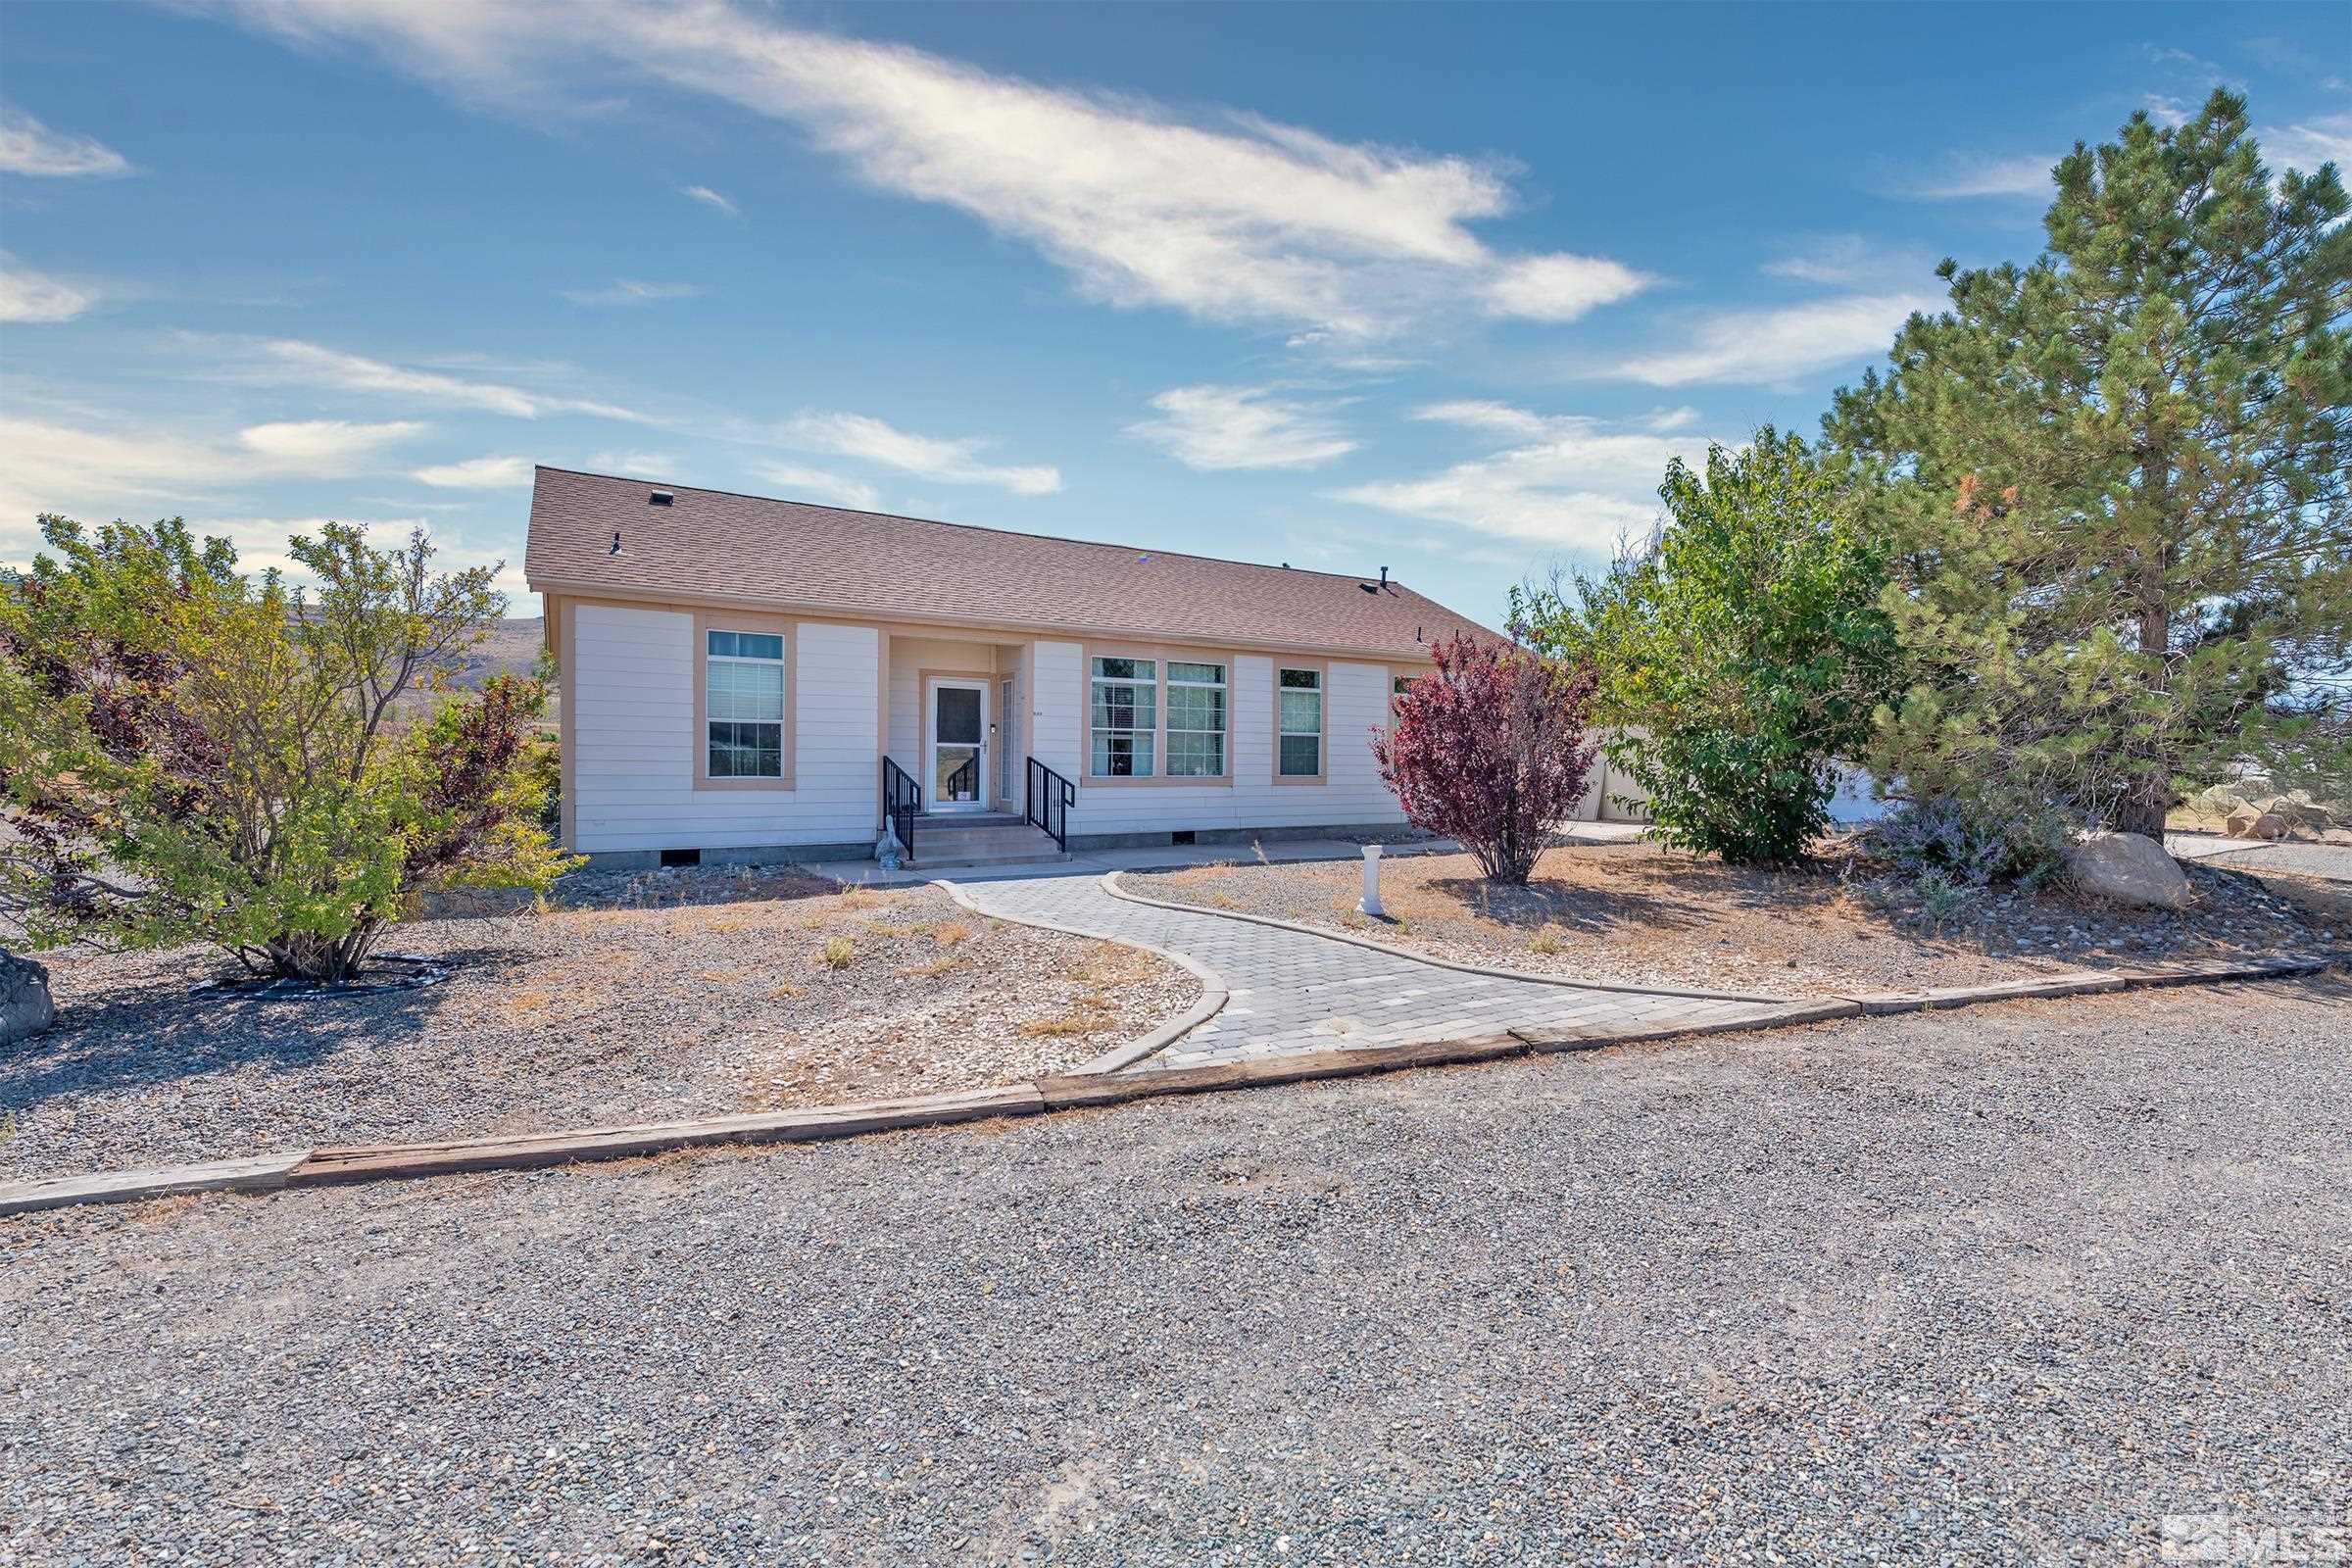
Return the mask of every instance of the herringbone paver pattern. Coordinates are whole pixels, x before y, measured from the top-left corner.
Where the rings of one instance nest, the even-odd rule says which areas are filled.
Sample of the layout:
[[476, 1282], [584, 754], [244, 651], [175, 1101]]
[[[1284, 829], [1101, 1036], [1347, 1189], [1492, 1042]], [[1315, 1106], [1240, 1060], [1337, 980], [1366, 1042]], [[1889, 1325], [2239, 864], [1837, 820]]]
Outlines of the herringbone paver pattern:
[[1616, 992], [1471, 974], [1311, 934], [1218, 915], [1162, 908], [1112, 898], [1093, 874], [988, 880], [957, 877], [957, 886], [983, 911], [1046, 923], [1083, 935], [1144, 943], [1182, 954], [1221, 977], [1231, 996], [1217, 1016], [1131, 1070], [1165, 1069], [1292, 1052], [1393, 1045], [1495, 1033], [1507, 1028], [1646, 1029], [1699, 1026], [1773, 1015], [1790, 1004]]

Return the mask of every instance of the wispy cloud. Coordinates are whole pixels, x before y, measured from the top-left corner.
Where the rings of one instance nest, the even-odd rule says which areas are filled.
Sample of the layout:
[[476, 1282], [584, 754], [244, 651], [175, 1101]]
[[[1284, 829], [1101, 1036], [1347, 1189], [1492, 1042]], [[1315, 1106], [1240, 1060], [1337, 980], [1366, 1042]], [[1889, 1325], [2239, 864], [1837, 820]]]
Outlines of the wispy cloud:
[[75, 319], [99, 301], [97, 289], [22, 266], [13, 256], [0, 251], [0, 321], [22, 323], [54, 323]]
[[456, 489], [504, 489], [528, 487], [533, 481], [533, 465], [527, 458], [506, 456], [486, 456], [478, 458], [420, 467], [412, 471], [411, 477], [429, 486]]
[[355, 463], [423, 432], [429, 426], [419, 421], [362, 423], [344, 420], [320, 419], [271, 422], [247, 427], [238, 432], [238, 444], [273, 468], [295, 473], [332, 473], [345, 471]]
[[1880, 266], [1878, 252], [1858, 234], [1824, 235], [1801, 243], [1762, 266], [1765, 274], [1802, 282], [1848, 286], [1873, 273]]
[[779, 463], [751, 464], [751, 470], [760, 482], [776, 489], [784, 499], [825, 501], [856, 510], [878, 511], [880, 498], [877, 488], [869, 483], [817, 468]]
[[119, 153], [92, 138], [54, 131], [25, 111], [0, 107], [0, 171], [26, 175], [53, 177], [117, 176], [136, 172], [130, 163]]
[[2052, 171], [2059, 159], [2055, 154], [1991, 155], [1956, 154], [1936, 170], [1921, 172], [1895, 181], [1889, 188], [1889, 194], [1920, 200], [1947, 200], [2050, 195], [2053, 191]]
[[704, 292], [698, 285], [620, 278], [603, 287], [588, 289], [568, 289], [560, 291], [562, 297], [576, 304], [595, 306], [625, 306], [695, 297]]
[[567, 12], [492, 5], [409, 7], [349, 4], [231, 8], [224, 14], [301, 43], [363, 40], [463, 97], [543, 105], [565, 75], [646, 76], [796, 125], [872, 187], [951, 207], [1034, 247], [1070, 274], [1085, 295], [1116, 305], [1170, 307], [1206, 319], [1319, 327], [1358, 341], [1460, 312], [1558, 322], [1638, 291], [1646, 280], [1615, 260], [1570, 253], [1498, 253], [1470, 228], [1512, 208], [1505, 163], [1345, 141], [1242, 112], [1184, 114], [1129, 96], [1043, 86], [916, 50], [780, 25], [772, 14], [712, 1], [688, 7], [613, 7], [585, 29]]
[[858, 414], [811, 411], [795, 416], [777, 431], [782, 444], [867, 461], [942, 482], [992, 485], [1022, 495], [1048, 494], [1061, 489], [1060, 471], [1052, 466], [996, 466], [980, 462], [978, 455], [990, 443], [980, 438], [937, 438], [901, 430], [880, 419]]
[[1670, 436], [1649, 428], [1577, 416], [1549, 416], [1492, 401], [1455, 401], [1416, 409], [1413, 417], [1509, 437], [1513, 445], [1432, 473], [1356, 485], [1331, 493], [1333, 499], [1512, 540], [1591, 553], [1606, 553], [1622, 540], [1647, 534], [1659, 511], [1654, 492], [1671, 458], [1698, 461], [1709, 443], [1698, 436]]
[[662, 474], [678, 466], [678, 461], [673, 454], [654, 452], [604, 450], [591, 455], [583, 461], [588, 470], [603, 473], [646, 476]]
[[1914, 312], [1935, 310], [1944, 303], [1936, 296], [1921, 293], [1852, 294], [1781, 308], [1721, 313], [1699, 318], [1682, 347], [1629, 357], [1596, 372], [1603, 376], [1664, 386], [1717, 383], [1785, 386], [1807, 373], [1878, 358], [1890, 346], [1896, 328]]
[[2324, 163], [2334, 162], [2341, 172], [2352, 178], [2352, 114], [2339, 114], [2303, 121], [2259, 135], [2265, 160], [2274, 168], [2292, 168], [2311, 174]]
[[29, 549], [27, 526], [37, 513], [54, 511], [95, 519], [134, 514], [144, 506], [161, 514], [187, 511], [206, 498], [235, 493], [254, 482], [287, 478], [341, 478], [371, 470], [388, 449], [422, 433], [427, 426], [416, 421], [367, 423], [316, 419], [257, 424], [226, 432], [198, 432], [153, 427], [102, 427], [0, 416], [0, 550]]
[[1346, 434], [1332, 415], [1332, 406], [1284, 398], [1273, 387], [1200, 384], [1171, 388], [1149, 400], [1162, 417], [1127, 426], [1127, 433], [1161, 446], [1186, 466], [1202, 470], [1316, 467], [1358, 449], [1359, 443]]
[[527, 419], [554, 414], [579, 414], [634, 423], [659, 423], [652, 416], [609, 403], [537, 391], [502, 382], [471, 378], [422, 367], [401, 365], [296, 339], [238, 340], [232, 340], [230, 363], [220, 372], [227, 378], [257, 384], [301, 386], [346, 392], [377, 394], [478, 410]]
[[690, 184], [679, 187], [680, 194], [716, 210], [730, 217], [741, 218], [741, 210], [737, 203], [723, 194], [706, 185]]

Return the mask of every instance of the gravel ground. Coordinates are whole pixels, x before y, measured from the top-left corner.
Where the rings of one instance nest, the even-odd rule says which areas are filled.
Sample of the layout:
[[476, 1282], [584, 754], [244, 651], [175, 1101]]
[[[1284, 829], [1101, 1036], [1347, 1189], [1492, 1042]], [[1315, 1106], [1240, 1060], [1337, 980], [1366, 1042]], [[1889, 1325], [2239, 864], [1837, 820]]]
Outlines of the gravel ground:
[[[194, 949], [137, 956], [47, 955], [62, 1016], [51, 1032], [0, 1049], [0, 1178], [192, 1161], [315, 1145], [599, 1125], [981, 1087], [1069, 1068], [1191, 1006], [1200, 985], [1182, 969], [1151, 954], [973, 916], [933, 887], [835, 894], [830, 883], [789, 872], [679, 874], [564, 884], [565, 907], [422, 919], [393, 931], [384, 948], [452, 957], [453, 977], [436, 987], [371, 996], [271, 1001], [191, 997], [189, 985], [219, 971], [219, 956]], [[845, 968], [822, 961], [827, 942], [849, 944]]]
[[64, 1213], [0, 1223], [0, 1560], [935, 1563], [2149, 1562], [2162, 1514], [2232, 1510], [2252, 1524], [2346, 1523], [2352, 1496], [2352, 987], [2341, 979], [1989, 1007], [1238, 1094], [825, 1146]]
[[1986, 892], [1939, 921], [1921, 908], [1909, 886], [1840, 855], [1786, 873], [1744, 869], [1644, 843], [1548, 850], [1525, 888], [1492, 886], [1469, 856], [1416, 856], [1384, 862], [1381, 888], [1391, 921], [1372, 921], [1352, 912], [1361, 891], [1360, 863], [1232, 863], [1125, 874], [1124, 886], [1149, 897], [1209, 908], [1260, 913], [1334, 931], [1352, 932], [1451, 961], [1624, 984], [1809, 995], [1980, 984], [2073, 968], [2328, 950], [2352, 940], [2352, 911], [2303, 906], [2290, 887], [2210, 865], [2186, 865], [2197, 903], [2184, 913], [2126, 909], [2063, 893]]

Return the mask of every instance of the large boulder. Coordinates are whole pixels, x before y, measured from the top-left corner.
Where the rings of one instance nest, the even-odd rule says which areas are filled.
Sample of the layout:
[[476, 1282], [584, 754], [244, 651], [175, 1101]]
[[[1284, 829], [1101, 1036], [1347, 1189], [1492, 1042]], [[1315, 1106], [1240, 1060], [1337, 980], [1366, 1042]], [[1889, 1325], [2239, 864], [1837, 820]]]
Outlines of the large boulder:
[[2076, 885], [2087, 894], [2117, 903], [2179, 909], [2190, 903], [2191, 893], [2185, 874], [2161, 844], [2145, 836], [2129, 833], [2096, 833], [2082, 839], [2068, 853], [2068, 870]]
[[2278, 840], [2284, 838], [2289, 830], [2288, 820], [2280, 814], [2245, 806], [2225, 820], [2224, 831], [2230, 837], [2243, 839]]
[[57, 1014], [43, 964], [0, 951], [0, 1046], [47, 1029]]

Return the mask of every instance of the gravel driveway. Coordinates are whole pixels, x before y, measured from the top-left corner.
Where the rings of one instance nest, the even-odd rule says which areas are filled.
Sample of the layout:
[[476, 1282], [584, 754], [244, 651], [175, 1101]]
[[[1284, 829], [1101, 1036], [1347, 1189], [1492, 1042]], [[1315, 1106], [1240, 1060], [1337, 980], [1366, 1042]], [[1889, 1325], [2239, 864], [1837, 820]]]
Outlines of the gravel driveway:
[[2352, 1517], [2352, 986], [2326, 981], [1984, 1008], [1242, 1094], [828, 1146], [67, 1213], [0, 1224], [0, 1560], [956, 1563], [1551, 1562], [2153, 1560], [2159, 1515], [2225, 1510], [2272, 1524]]

